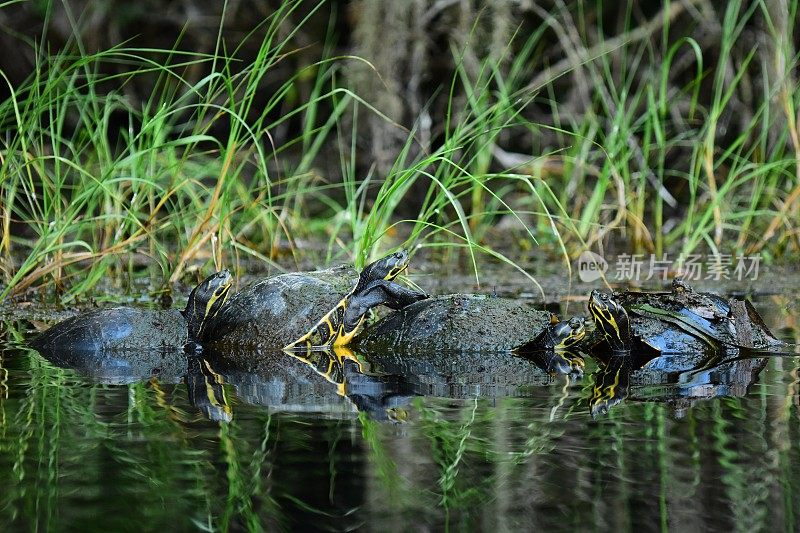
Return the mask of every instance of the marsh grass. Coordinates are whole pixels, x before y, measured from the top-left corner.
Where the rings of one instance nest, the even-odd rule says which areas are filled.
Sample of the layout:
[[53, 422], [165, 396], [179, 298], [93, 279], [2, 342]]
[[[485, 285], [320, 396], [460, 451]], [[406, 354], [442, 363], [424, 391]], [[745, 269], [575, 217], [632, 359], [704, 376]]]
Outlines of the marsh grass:
[[[700, 251], [714, 254], [761, 253], [769, 259], [795, 256], [799, 247], [797, 209], [799, 200], [796, 68], [798, 59], [790, 45], [775, 46], [776, 74], [752, 48], [738, 63], [716, 62], [690, 37], [672, 38], [673, 4], [637, 27], [629, 10], [621, 35], [589, 48], [580, 19], [565, 12], [543, 15], [544, 25], [532, 32], [516, 31], [501, 54], [466, 62], [468, 45], [452, 47], [454, 73], [440, 88], [446, 111], [433, 144], [420, 141], [429, 125], [419, 121], [406, 130], [349, 87], [341, 72], [345, 64], [362, 63], [377, 80], [385, 81], [368, 58], [336, 55], [334, 32], [330, 27], [321, 56], [286, 79], [271, 79], [277, 65], [299, 51], [291, 38], [323, 5], [288, 1], [253, 29], [246, 41], [258, 43], [256, 57], [247, 64], [238, 58], [245, 42], [230, 46], [219, 29], [214, 53], [202, 55], [174, 49], [146, 49], [120, 45], [95, 53], [86, 51], [78, 36], [62, 51], [49, 51], [43, 38], [37, 45], [37, 65], [26, 83], [13, 87], [1, 72], [11, 96], [0, 104], [0, 193], [2, 297], [53, 283], [65, 301], [92, 290], [105, 276], [132, 272], [143, 257], [155, 279], [173, 282], [183, 277], [188, 265], [236, 267], [245, 257], [271, 264], [288, 252], [297, 263], [307, 252], [297, 243], [309, 239], [328, 243], [316, 264], [345, 259], [360, 266], [386, 249], [399, 245], [463, 249], [479, 281], [480, 263], [490, 257], [526, 274], [521, 259], [534, 251], [560, 257], [566, 265], [585, 248], [602, 251], [610, 244], [624, 250], [686, 255]], [[358, 148], [364, 116], [378, 117], [407, 137], [390, 170], [381, 176]], [[730, 54], [756, 16], [771, 22], [765, 3], [732, 1], [722, 12], [719, 53]], [[719, 135], [740, 107], [736, 92], [751, 90], [753, 68], [762, 75], [755, 108], [735, 137]], [[565, 111], [555, 91], [566, 75], [584, 85], [586, 108], [579, 114]], [[564, 70], [536, 71], [553, 35], [573, 62]], [[126, 95], [126, 84], [153, 79], [150, 98], [137, 105]], [[543, 133], [558, 142], [522, 153], [506, 150], [517, 138], [534, 147]], [[770, 25], [775, 43], [792, 42], [791, 28]], [[193, 83], [185, 73], [198, 67], [208, 74]], [[536, 120], [532, 108], [549, 110], [549, 120]], [[797, 1], [791, 1], [788, 10], [796, 16]]]

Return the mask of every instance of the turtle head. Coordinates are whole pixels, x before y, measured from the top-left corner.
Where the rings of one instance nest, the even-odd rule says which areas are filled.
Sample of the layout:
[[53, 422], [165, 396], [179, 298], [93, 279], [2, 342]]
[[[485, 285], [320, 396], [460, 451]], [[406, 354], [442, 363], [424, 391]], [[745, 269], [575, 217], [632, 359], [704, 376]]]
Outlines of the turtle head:
[[588, 307], [597, 328], [614, 351], [629, 351], [631, 347], [631, 336], [629, 318], [627, 312], [613, 296], [594, 289], [590, 296]]
[[550, 326], [550, 336], [552, 340], [554, 349], [568, 349], [573, 347], [586, 337], [585, 321], [584, 316], [577, 316], [564, 321], [559, 322], [554, 325]]
[[400, 250], [384, 257], [366, 266], [360, 275], [359, 280], [359, 285], [365, 285], [378, 280], [392, 281], [394, 279], [407, 268], [409, 261], [409, 253], [405, 250]]
[[201, 341], [204, 327], [217, 313], [224, 304], [229, 294], [233, 279], [229, 271], [225, 269], [214, 274], [207, 278], [192, 290], [183, 314], [187, 321], [190, 341]]
[[546, 328], [533, 340], [513, 349], [514, 353], [531, 360], [540, 368], [552, 375], [559, 374], [568, 375], [574, 377], [582, 377], [585, 364], [583, 359], [578, 352], [572, 350], [586, 337], [585, 318], [581, 316], [575, 317], [568, 320], [560, 321], [553, 315], [550, 325]]
[[675, 277], [673, 280], [671, 285], [673, 293], [677, 294], [690, 293], [694, 292], [693, 288], [685, 281], [680, 277]]

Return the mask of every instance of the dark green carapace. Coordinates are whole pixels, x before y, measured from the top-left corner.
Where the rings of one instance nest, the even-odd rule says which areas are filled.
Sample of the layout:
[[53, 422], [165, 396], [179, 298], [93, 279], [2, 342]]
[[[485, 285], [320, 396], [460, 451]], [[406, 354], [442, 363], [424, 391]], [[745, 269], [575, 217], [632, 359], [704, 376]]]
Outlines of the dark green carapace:
[[234, 295], [207, 326], [204, 337], [205, 344], [221, 354], [239, 359], [246, 366], [257, 350], [308, 349], [321, 348], [350, 341], [360, 328], [365, 314], [374, 307], [381, 304], [397, 309], [428, 296], [424, 293], [408, 289], [392, 281], [407, 265], [409, 255], [405, 252], [396, 252], [366, 267], [360, 275], [352, 268], [340, 267], [317, 271], [284, 274], [259, 281]]
[[42, 353], [118, 351], [132, 351], [150, 349], [182, 349], [190, 343], [196, 343], [201, 339], [207, 325], [224, 305], [232, 284], [232, 276], [226, 269], [207, 278], [191, 291], [185, 310], [156, 310], [125, 307], [95, 310], [75, 316], [55, 325], [37, 337], [31, 344]]

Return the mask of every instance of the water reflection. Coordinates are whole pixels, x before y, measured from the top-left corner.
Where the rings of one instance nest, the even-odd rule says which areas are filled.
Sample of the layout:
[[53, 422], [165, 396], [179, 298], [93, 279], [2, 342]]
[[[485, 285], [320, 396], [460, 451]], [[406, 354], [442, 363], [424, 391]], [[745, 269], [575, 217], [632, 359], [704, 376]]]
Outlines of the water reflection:
[[241, 368], [242, 354], [234, 355], [216, 353], [209, 356], [215, 370], [236, 389], [238, 398], [249, 403], [283, 411], [340, 414], [360, 412], [375, 420], [403, 421], [407, 416], [405, 407], [413, 398], [424, 396], [456, 399], [473, 398], [501, 398], [527, 396], [533, 387], [548, 387], [556, 381], [561, 372], [580, 379], [585, 364], [581, 356], [567, 352], [541, 352], [519, 357], [510, 353], [440, 352], [425, 354], [398, 354], [389, 352], [366, 354], [358, 354], [346, 348], [337, 348], [330, 351], [316, 351], [305, 354], [277, 352], [259, 353], [257, 358], [251, 355], [245, 368]]
[[735, 358], [675, 373], [639, 368], [626, 373], [625, 399], [594, 419], [589, 403], [597, 385], [615, 366], [587, 358], [585, 379], [557, 374], [552, 359], [531, 360], [507, 355], [451, 354], [405, 357], [385, 354], [316, 354], [306, 359], [265, 353], [249, 363], [238, 357], [199, 359], [146, 353], [85, 363], [62, 356], [49, 360], [23, 347], [26, 324], [7, 323], [0, 351], [0, 524], [3, 529], [130, 529], [132, 523], [172, 529], [371, 529], [566, 530], [584, 529], [790, 530], [800, 528], [800, 405], [797, 357]]
[[[160, 383], [185, 382], [190, 403], [211, 420], [230, 421], [234, 411], [226, 397], [225, 384], [235, 389], [237, 401], [268, 408], [272, 411], [322, 413], [332, 416], [354, 416], [360, 412], [375, 420], [403, 421], [408, 417], [406, 406], [416, 397], [433, 397], [454, 399], [523, 397], [532, 395], [535, 387], [549, 387], [563, 375], [579, 381], [586, 364], [582, 355], [567, 350], [530, 352], [525, 354], [464, 352], [450, 353], [441, 351], [428, 354], [401, 354], [390, 352], [358, 354], [347, 348], [338, 347], [332, 350], [290, 354], [283, 352], [244, 353], [233, 354], [208, 352], [201, 356], [188, 356], [180, 350], [127, 351], [119, 352], [43, 351], [42, 355], [57, 367], [72, 369], [98, 383], [121, 384], [141, 382]], [[591, 415], [607, 414], [610, 409], [624, 400], [666, 402], [679, 412], [699, 400], [725, 396], [743, 396], [765, 366], [768, 359], [733, 351], [705, 355], [674, 353], [657, 356], [651, 351], [639, 351], [623, 356], [601, 351], [592, 354], [598, 365], [587, 401]], [[7, 387], [0, 378], [0, 392]]]
[[232, 409], [225, 392], [224, 378], [214, 370], [210, 362], [201, 356], [192, 355], [188, 358], [187, 373], [185, 379], [190, 403], [201, 411], [209, 420], [228, 422], [232, 421]]
[[688, 368], [683, 367], [686, 360], [695, 360], [694, 354], [675, 354], [663, 355], [655, 359], [650, 355], [635, 353], [624, 356], [618, 355], [596, 356], [599, 366], [593, 376], [594, 382], [589, 403], [592, 416], [608, 413], [609, 409], [625, 400], [668, 403], [676, 414], [681, 414], [697, 401], [720, 397], [731, 397], [744, 396], [751, 385], [756, 382], [759, 374], [766, 366], [768, 358], [734, 352], [728, 356], [702, 361]]

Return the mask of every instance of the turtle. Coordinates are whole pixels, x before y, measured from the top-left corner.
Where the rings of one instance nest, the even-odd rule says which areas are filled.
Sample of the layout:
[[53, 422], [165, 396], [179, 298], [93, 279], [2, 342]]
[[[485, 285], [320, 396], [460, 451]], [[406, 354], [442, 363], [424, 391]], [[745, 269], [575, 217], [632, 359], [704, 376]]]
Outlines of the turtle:
[[698, 292], [680, 278], [675, 278], [672, 283], [672, 291], [665, 294], [657, 300], [655, 305], [642, 293], [633, 292], [621, 294], [623, 305], [628, 306], [638, 314], [673, 321], [682, 327], [689, 326], [688, 331], [696, 331], [699, 336], [705, 335], [727, 347], [753, 351], [775, 352], [790, 346], [774, 336], [761, 317], [749, 301], [736, 298], [725, 299], [717, 294]]
[[407, 268], [409, 257], [408, 252], [401, 250], [371, 263], [358, 275], [350, 267], [337, 267], [325, 270], [284, 274], [261, 280], [234, 295], [208, 325], [203, 338], [204, 344], [221, 356], [239, 360], [244, 367], [251, 365], [258, 350], [304, 351], [348, 344], [359, 331], [369, 310], [381, 304], [396, 310], [426, 297], [425, 293], [403, 287], [392, 280]]
[[357, 350], [369, 353], [375, 351], [393, 351], [401, 353], [460, 352], [496, 352], [518, 350], [529, 352], [535, 349], [552, 349], [579, 341], [584, 336], [583, 321], [561, 322], [550, 312], [536, 309], [531, 303], [519, 300], [476, 294], [452, 294], [436, 296], [417, 302], [391, 313], [366, 329], [354, 345]]
[[578, 351], [586, 337], [585, 316], [576, 316], [566, 320], [564, 320], [544, 329], [536, 338], [511, 350], [517, 355], [533, 360], [543, 370], [551, 374], [562, 374], [577, 377], [583, 377], [585, 361]]
[[185, 309], [158, 310], [122, 307], [95, 310], [72, 317], [56, 324], [35, 338], [30, 344], [40, 353], [59, 354], [82, 354], [88, 352], [111, 352], [138, 351], [152, 349], [198, 351], [201, 347], [200, 341], [209, 322], [224, 305], [232, 284], [232, 276], [228, 270], [222, 270], [208, 277], [191, 291]]
[[675, 323], [657, 318], [629, 313], [619, 296], [593, 290], [590, 295], [588, 308], [594, 320], [597, 333], [597, 341], [604, 341], [612, 352], [621, 354], [646, 351], [655, 354], [671, 353], [702, 354], [717, 348], [717, 344], [710, 340], [688, 333]]
[[394, 309], [401, 308], [421, 299], [427, 298], [427, 294], [410, 290], [391, 282], [407, 268], [409, 257], [407, 251], [400, 251], [368, 265], [361, 273], [355, 287], [348, 293], [308, 331], [300, 337], [282, 348], [287, 351], [302, 350], [317, 348], [346, 346], [357, 334], [361, 329], [367, 314], [372, 308], [382, 304]]
[[673, 285], [673, 292], [623, 292], [610, 295], [596, 290], [591, 293], [588, 306], [600, 336], [614, 352], [624, 352], [639, 348], [652, 349], [657, 354], [700, 354], [733, 350], [772, 351], [783, 345], [768, 329], [758, 314], [749, 302], [736, 299], [726, 301], [717, 295], [694, 292], [686, 283], [679, 281]]
[[548, 350], [552, 350], [559, 351], [572, 349], [580, 345], [580, 344], [586, 336], [585, 321], [585, 317], [581, 316], [576, 316], [569, 319], [557, 322], [549, 327], [543, 329], [539, 335], [532, 340], [513, 349], [517, 353], [524, 353], [533, 351]]

